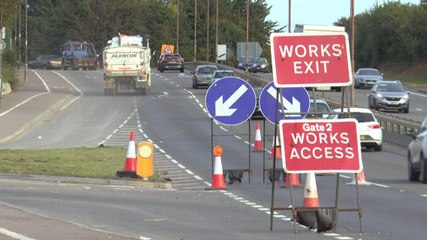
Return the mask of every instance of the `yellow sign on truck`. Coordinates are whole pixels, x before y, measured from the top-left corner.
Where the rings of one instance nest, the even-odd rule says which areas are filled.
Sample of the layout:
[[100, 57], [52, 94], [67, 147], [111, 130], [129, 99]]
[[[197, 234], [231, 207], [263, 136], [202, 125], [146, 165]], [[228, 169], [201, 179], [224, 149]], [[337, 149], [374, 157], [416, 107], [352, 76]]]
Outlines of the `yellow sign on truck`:
[[170, 45], [164, 44], [163, 43], [161, 51], [161, 55], [165, 54], [169, 54], [174, 53], [174, 45]]

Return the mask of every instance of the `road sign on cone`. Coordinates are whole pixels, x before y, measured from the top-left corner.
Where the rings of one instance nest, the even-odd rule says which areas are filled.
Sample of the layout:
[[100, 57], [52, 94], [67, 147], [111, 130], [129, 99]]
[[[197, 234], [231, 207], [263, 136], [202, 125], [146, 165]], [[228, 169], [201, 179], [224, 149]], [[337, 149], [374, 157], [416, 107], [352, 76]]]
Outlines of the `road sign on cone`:
[[304, 199], [303, 206], [306, 207], [319, 207], [319, 202], [317, 188], [315, 176], [315, 173], [306, 173], [305, 185], [304, 190]]
[[260, 125], [261, 124], [257, 123], [256, 127], [255, 142], [253, 151], [255, 152], [259, 151], [263, 151], [263, 144], [261, 136]]
[[118, 171], [117, 170], [116, 175], [120, 177], [137, 177], [136, 171], [137, 171], [136, 157], [135, 144], [134, 133], [132, 130], [130, 137], [129, 144], [128, 142], [127, 154], [125, 164], [123, 171]]
[[221, 156], [223, 152], [223, 148], [220, 146], [215, 146], [214, 149], [215, 159], [214, 166], [214, 170], [213, 174], [212, 179], [211, 189], [226, 189], [225, 181], [224, 176], [222, 165]]

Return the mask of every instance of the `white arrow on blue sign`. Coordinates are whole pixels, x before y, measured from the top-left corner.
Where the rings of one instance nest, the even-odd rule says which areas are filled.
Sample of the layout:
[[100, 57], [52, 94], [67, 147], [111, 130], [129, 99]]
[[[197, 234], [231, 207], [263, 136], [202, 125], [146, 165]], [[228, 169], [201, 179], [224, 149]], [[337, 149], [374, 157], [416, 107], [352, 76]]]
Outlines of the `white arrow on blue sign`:
[[205, 100], [207, 109], [210, 116], [219, 122], [226, 125], [238, 125], [246, 121], [251, 117], [255, 110], [256, 102], [256, 96], [254, 90], [247, 82], [240, 78], [234, 77], [226, 77], [216, 81], [213, 85], [210, 86], [206, 94]]
[[[310, 105], [310, 100], [309, 95], [306, 89], [302, 87], [288, 88], [282, 88], [282, 95], [277, 95], [277, 89], [274, 85], [274, 82], [271, 82], [265, 86], [262, 91], [259, 98], [259, 102], [262, 114], [272, 123], [275, 124], [276, 122], [276, 111], [278, 115], [278, 122], [282, 119], [301, 119], [305, 118], [305, 114], [295, 114], [302, 112], [308, 112]], [[293, 113], [291, 115], [286, 113]], [[278, 102], [278, 106], [276, 110], [276, 108]], [[279, 96], [279, 99], [276, 97]]]

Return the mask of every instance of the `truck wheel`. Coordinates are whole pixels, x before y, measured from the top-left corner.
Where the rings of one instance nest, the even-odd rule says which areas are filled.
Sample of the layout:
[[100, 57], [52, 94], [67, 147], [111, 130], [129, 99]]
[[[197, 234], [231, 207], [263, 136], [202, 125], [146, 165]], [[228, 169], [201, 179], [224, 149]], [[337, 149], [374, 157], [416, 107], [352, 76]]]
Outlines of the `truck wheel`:
[[421, 183], [427, 183], [427, 159], [425, 159], [423, 155], [420, 155], [420, 170], [419, 179]]

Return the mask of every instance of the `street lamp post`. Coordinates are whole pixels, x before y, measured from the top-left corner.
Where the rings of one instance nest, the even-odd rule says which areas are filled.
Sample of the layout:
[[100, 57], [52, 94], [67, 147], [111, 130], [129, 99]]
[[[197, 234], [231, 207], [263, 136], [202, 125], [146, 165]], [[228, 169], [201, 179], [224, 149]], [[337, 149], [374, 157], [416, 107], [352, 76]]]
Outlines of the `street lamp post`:
[[210, 10], [209, 8], [210, 2], [211, 1], [207, 0], [207, 15], [206, 13], [207, 17], [207, 34], [206, 32], [207, 38], [207, 45], [206, 49], [207, 47], [206, 61], [209, 62], [209, 58], [210, 52], [209, 47], [210, 49], [209, 43], [209, 39], [210, 35], [209, 32], [210, 14], [209, 16]]
[[197, 1], [199, 0], [195, 0], [194, 11], [195, 12], [194, 15], [194, 57], [193, 59], [195, 63], [197, 59]]
[[177, 18], [176, 22], [177, 20], [176, 27], [176, 43], [177, 49], [176, 47], [176, 52], [179, 53], [179, 16], [180, 6], [180, 2], [181, 1], [177, 0]]
[[28, 6], [28, 0], [26, 0], [25, 11], [25, 71], [24, 75], [25, 83], [27, 82], [27, 78], [28, 62]]

